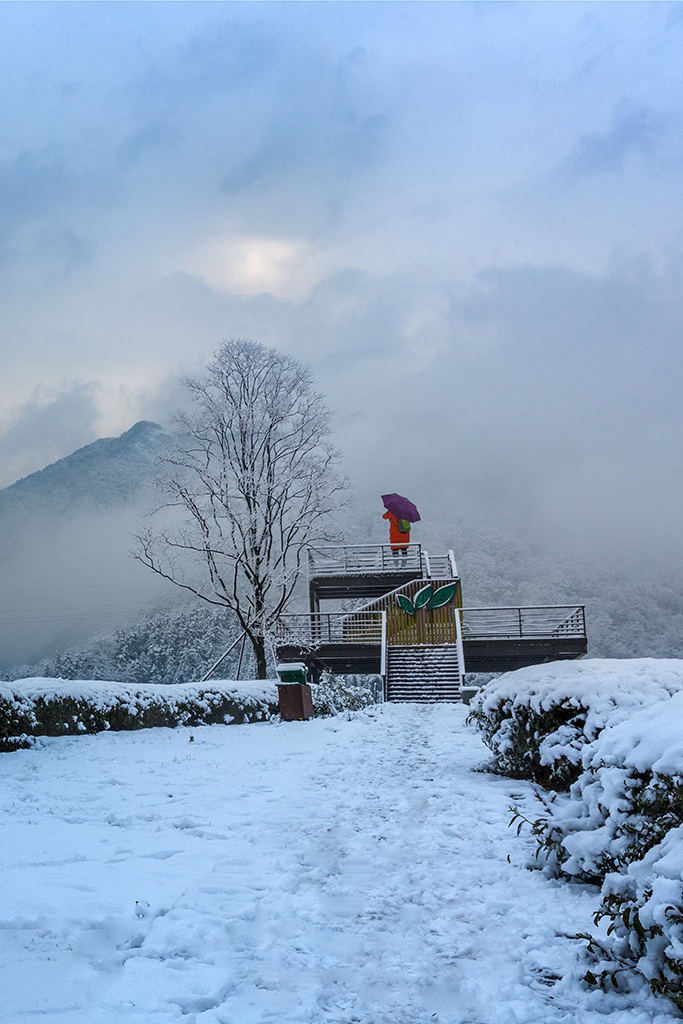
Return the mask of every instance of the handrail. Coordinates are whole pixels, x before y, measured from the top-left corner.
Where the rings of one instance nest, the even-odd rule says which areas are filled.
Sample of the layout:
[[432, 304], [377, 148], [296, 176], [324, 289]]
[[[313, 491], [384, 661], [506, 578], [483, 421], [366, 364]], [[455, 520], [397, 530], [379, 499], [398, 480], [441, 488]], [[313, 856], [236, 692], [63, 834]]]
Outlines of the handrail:
[[459, 608], [453, 608], [453, 615], [455, 623], [456, 635], [456, 645], [459, 673], [459, 681], [462, 686], [466, 669], [463, 642], [461, 617]]
[[417, 543], [407, 544], [405, 549], [399, 549], [389, 543], [369, 545], [327, 545], [308, 548], [308, 577], [346, 575], [361, 575], [380, 572], [390, 574], [398, 572], [413, 571], [422, 573], [422, 546]]
[[[583, 605], [563, 606], [511, 606], [453, 609], [456, 643], [463, 644], [469, 640], [522, 639], [551, 639], [586, 638], [585, 609]], [[387, 611], [378, 609], [339, 613], [304, 613], [282, 616], [275, 627], [276, 643], [293, 643], [313, 649], [323, 644], [370, 643], [379, 645], [384, 649], [387, 645]]]
[[[378, 543], [358, 544], [348, 545], [340, 543], [338, 544], [316, 545], [309, 546], [307, 550], [310, 552], [316, 551], [321, 552], [328, 550], [337, 550], [341, 548], [352, 549], [375, 549], [381, 547], [390, 547], [390, 543]], [[418, 547], [422, 545], [416, 543], [409, 546]]]
[[246, 638], [246, 631], [243, 631], [234, 641], [230, 646], [210, 668], [200, 681], [200, 685], [207, 681], [213, 673], [237, 645], [242, 640], [242, 646], [237, 675], [239, 678], [239, 670], [241, 669], [242, 659]]
[[363, 613], [305, 613], [282, 615], [276, 624], [274, 632], [276, 643], [294, 643], [314, 649], [324, 643], [373, 643], [382, 644], [383, 634], [383, 613], [379, 611]]
[[354, 611], [346, 613], [349, 615], [353, 615], [359, 612], [371, 611], [389, 607], [394, 603], [397, 594], [404, 594], [414, 591], [416, 587], [430, 583], [436, 583], [459, 582], [457, 577], [441, 577], [418, 580], [412, 580], [407, 583], [403, 583], [378, 597], [372, 598], [366, 602]]
[[504, 638], [508, 639], [553, 638], [586, 638], [585, 615], [585, 605], [560, 606], [540, 605], [538, 606], [510, 606], [474, 608], [463, 608], [461, 616], [463, 635], [466, 640]]

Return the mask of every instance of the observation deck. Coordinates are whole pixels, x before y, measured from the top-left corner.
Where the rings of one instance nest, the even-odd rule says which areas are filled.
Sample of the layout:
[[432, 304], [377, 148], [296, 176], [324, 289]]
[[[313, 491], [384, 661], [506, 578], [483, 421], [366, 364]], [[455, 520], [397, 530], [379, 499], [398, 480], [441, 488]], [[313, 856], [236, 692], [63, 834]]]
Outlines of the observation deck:
[[[463, 606], [461, 583], [453, 553], [432, 557], [418, 544], [410, 544], [403, 554], [386, 545], [312, 547], [308, 553], [309, 614], [283, 616], [278, 624], [275, 640], [278, 661], [304, 661], [311, 679], [317, 679], [324, 669], [341, 674], [377, 673], [383, 677], [386, 700], [458, 700], [465, 672], [501, 672], [544, 662], [583, 657], [588, 649], [583, 605], [469, 608]], [[354, 604], [353, 610], [321, 611], [323, 602]]]

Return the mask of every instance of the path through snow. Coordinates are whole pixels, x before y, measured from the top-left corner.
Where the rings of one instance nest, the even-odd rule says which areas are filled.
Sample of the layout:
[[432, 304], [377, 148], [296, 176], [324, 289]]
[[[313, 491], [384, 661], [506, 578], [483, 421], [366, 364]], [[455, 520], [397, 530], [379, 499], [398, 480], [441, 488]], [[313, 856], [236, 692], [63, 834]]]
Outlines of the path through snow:
[[0, 1021], [16, 1024], [45, 1020], [53, 1024], [164, 1024], [181, 1021], [191, 1024], [549, 1024], [572, 1021], [597, 1024], [667, 1024], [680, 1019], [666, 1003], [640, 993], [604, 996], [567, 979], [581, 947], [570, 934], [589, 928], [596, 891], [547, 880], [523, 867], [529, 844], [507, 827], [511, 802], [537, 811], [531, 787], [472, 770], [487, 757], [478, 735], [464, 724], [466, 708], [455, 705], [385, 705], [350, 717], [296, 723], [147, 731], [49, 740], [35, 750], [1, 755]]

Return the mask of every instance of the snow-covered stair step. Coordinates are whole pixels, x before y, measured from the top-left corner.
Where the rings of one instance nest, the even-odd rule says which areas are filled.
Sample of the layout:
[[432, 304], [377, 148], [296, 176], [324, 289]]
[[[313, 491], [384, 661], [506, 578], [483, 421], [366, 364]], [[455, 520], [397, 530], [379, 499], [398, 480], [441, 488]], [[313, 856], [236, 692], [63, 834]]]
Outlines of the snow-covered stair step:
[[458, 662], [457, 647], [453, 644], [434, 646], [390, 646], [387, 651], [387, 700], [392, 701], [414, 701], [423, 702], [446, 701], [460, 701], [461, 670]]
[[448, 556], [430, 556], [429, 561], [430, 575], [432, 579], [448, 579], [452, 578], [452, 568]]

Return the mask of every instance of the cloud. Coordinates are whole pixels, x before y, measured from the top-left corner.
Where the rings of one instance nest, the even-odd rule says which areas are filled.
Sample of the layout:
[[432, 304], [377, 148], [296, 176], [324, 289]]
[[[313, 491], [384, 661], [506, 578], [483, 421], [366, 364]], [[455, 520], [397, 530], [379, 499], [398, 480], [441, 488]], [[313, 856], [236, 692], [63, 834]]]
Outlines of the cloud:
[[129, 168], [134, 166], [147, 156], [155, 156], [161, 154], [173, 144], [179, 141], [179, 136], [177, 130], [167, 123], [160, 121], [158, 122], [149, 122], [125, 137], [119, 146], [118, 155], [120, 165], [124, 168]]
[[63, 384], [59, 389], [43, 387], [36, 388], [31, 399], [13, 412], [0, 432], [0, 464], [2, 468], [0, 487], [7, 486], [23, 476], [38, 470], [96, 439], [98, 431], [100, 385], [75, 381]]
[[580, 139], [565, 165], [565, 171], [570, 179], [580, 179], [594, 175], [622, 170], [631, 156], [650, 157], [655, 153], [663, 137], [668, 131], [670, 119], [651, 108], [622, 103], [613, 115], [612, 124], [605, 132], [584, 134]]
[[[546, 515], [560, 534], [575, 518], [592, 530], [588, 508], [571, 498], [593, 487], [602, 494], [595, 522], [615, 518], [624, 501], [623, 479], [613, 466], [631, 465], [660, 503], [679, 498], [662, 452], [680, 427], [675, 397], [680, 329], [681, 162], [674, 153], [681, 68], [674, 35], [657, 5], [566, 5], [243, 4], [125, 5], [0, 5], [0, 56], [17, 56], [2, 65], [8, 119], [0, 161], [0, 235], [6, 240], [3, 269], [3, 403], [24, 403], [13, 430], [0, 442], [9, 474], [20, 475], [104, 431], [119, 432], [139, 418], [161, 419], [177, 399], [171, 380], [201, 369], [222, 339], [241, 335], [272, 344], [312, 365], [338, 416], [339, 439], [360, 489], [400, 489], [393, 476], [447, 504], [494, 510], [534, 530]], [[60, 383], [65, 375], [99, 382], [99, 390], [81, 394]], [[649, 530], [645, 499], [636, 517], [633, 486], [632, 520]], [[625, 265], [633, 254], [645, 262], [632, 271]]]
[[78, 176], [69, 171], [63, 161], [29, 152], [24, 152], [14, 158], [0, 163], [0, 244], [20, 225], [27, 221], [42, 218], [61, 208], [78, 194], [79, 183]]
[[321, 276], [315, 248], [302, 242], [278, 238], [219, 236], [203, 243], [189, 258], [185, 270], [197, 275], [211, 288], [240, 295], [255, 295], [266, 291], [277, 298], [299, 298], [304, 296]]

